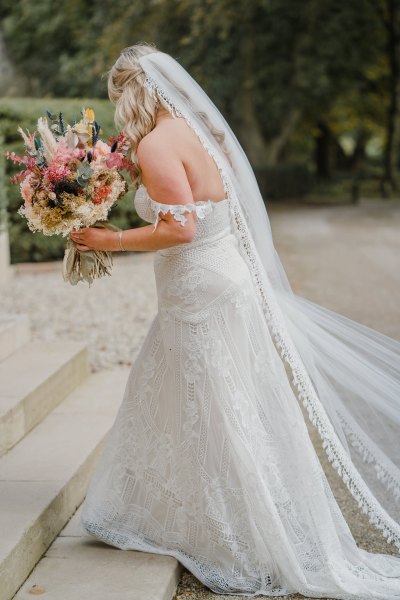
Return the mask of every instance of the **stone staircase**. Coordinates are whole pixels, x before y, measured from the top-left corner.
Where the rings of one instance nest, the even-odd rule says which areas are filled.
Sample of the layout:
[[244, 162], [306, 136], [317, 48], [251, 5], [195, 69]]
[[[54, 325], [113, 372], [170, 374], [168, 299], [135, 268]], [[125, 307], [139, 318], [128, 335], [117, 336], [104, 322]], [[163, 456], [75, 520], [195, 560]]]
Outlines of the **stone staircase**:
[[180, 570], [178, 562], [171, 557], [139, 552], [122, 552], [79, 534], [77, 509], [83, 500], [106, 434], [112, 424], [121, 401], [129, 371], [127, 367], [90, 373], [86, 346], [73, 342], [31, 342], [27, 317], [7, 315], [0, 318], [0, 600], [28, 598], [39, 594], [50, 600], [64, 600], [96, 597], [96, 600], [128, 599], [171, 600], [175, 592]]

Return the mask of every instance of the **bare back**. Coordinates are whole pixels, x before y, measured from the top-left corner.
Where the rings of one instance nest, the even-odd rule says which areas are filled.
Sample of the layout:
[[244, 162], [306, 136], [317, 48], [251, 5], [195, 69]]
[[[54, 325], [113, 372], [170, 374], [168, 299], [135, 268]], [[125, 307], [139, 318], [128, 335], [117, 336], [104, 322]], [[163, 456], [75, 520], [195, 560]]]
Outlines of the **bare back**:
[[216, 202], [225, 199], [225, 193], [223, 183], [219, 172], [214, 160], [205, 149], [202, 145], [197, 135], [186, 122], [183, 118], [175, 118], [169, 116], [159, 121], [151, 135], [158, 135], [167, 138], [172, 150], [178, 154], [184, 167], [192, 193], [194, 201], [205, 200], [209, 199]]

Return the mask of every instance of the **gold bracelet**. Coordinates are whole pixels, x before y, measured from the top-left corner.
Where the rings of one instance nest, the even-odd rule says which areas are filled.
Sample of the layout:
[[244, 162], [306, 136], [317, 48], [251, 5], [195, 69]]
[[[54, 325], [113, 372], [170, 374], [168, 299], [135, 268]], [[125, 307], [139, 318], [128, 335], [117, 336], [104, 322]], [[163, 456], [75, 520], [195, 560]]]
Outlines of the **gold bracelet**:
[[122, 242], [122, 236], [123, 230], [121, 230], [118, 232], [119, 242], [119, 246], [121, 251], [125, 251], [127, 250], [123, 247]]

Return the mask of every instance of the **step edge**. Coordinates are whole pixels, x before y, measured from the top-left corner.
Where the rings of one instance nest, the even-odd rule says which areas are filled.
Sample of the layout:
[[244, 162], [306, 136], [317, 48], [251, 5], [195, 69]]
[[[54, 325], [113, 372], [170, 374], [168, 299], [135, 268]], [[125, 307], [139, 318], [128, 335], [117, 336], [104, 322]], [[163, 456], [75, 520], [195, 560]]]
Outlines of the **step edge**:
[[[71, 355], [68, 360], [57, 366], [52, 373], [39, 383], [28, 393], [18, 400], [14, 406], [0, 416], [0, 457], [3, 456], [40, 423], [72, 393], [91, 373], [87, 346], [83, 346]], [[34, 409], [38, 407], [38, 400], [43, 394], [45, 398], [42, 402], [43, 408], [35, 413]], [[13, 436], [7, 435], [6, 430], [15, 427], [17, 432]], [[49, 395], [55, 396], [55, 402], [49, 402]], [[34, 414], [34, 419], [29, 414], [29, 410]], [[60, 394], [56, 393], [60, 385]]]
[[31, 324], [28, 315], [23, 314], [21, 315], [10, 315], [9, 319], [4, 318], [6, 315], [0, 315], [0, 361], [1, 363], [25, 345], [31, 341]]
[[[32, 525], [23, 531], [21, 537], [7, 554], [0, 557], [0, 588], [5, 593], [4, 600], [11, 600], [24, 583], [41, 559], [80, 505], [86, 495], [87, 487], [95, 467], [99, 455], [102, 449], [107, 433], [105, 433], [88, 454], [72, 476], [62, 486], [55, 497], [51, 498], [49, 502], [41, 513], [37, 517]], [[45, 531], [49, 535], [44, 541], [40, 539]], [[63, 511], [64, 515], [57, 522], [57, 518]], [[56, 510], [59, 505], [61, 510]], [[32, 536], [37, 539], [32, 540]]]

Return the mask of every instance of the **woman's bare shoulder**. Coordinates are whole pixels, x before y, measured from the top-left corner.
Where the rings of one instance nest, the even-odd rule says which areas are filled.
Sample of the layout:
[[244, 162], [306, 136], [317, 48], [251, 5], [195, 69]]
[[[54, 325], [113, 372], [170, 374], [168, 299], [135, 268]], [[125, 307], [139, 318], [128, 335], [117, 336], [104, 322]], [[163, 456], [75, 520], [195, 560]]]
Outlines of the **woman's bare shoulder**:
[[156, 156], [158, 157], [164, 154], [173, 152], [177, 145], [175, 136], [172, 134], [177, 133], [174, 127], [171, 128], [170, 124], [164, 123], [162, 125], [158, 125], [141, 139], [137, 147], [137, 156], [140, 163], [141, 159], [145, 160], [149, 157]]
[[149, 151], [156, 149], [159, 144], [160, 138], [159, 132], [156, 130], [159, 128], [155, 128], [143, 137], [139, 142], [137, 147], [137, 151], [138, 157], [141, 153], [142, 155]]
[[174, 198], [177, 203], [186, 203], [193, 200], [190, 187], [183, 164], [178, 153], [175, 150], [175, 140], [171, 140], [171, 134], [167, 135], [166, 127], [160, 127], [157, 132], [158, 127], [154, 128], [151, 132], [142, 138], [137, 148], [137, 157], [142, 174], [142, 179], [149, 192], [151, 197], [157, 199], [161, 202]]

